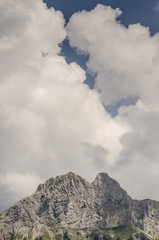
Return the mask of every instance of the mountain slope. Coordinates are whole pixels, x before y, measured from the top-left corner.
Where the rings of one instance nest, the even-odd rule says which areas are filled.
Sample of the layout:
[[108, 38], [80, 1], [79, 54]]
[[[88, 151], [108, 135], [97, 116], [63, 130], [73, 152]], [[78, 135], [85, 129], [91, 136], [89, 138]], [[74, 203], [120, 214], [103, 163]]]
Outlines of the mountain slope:
[[122, 226], [134, 225], [148, 234], [159, 236], [159, 202], [151, 200], [144, 200], [140, 201], [134, 200], [121, 188], [117, 181], [111, 178], [105, 173], [99, 173], [92, 184], [71, 172], [68, 174], [49, 179], [43, 184], [39, 185], [39, 186], [33, 195], [20, 201], [12, 207], [2, 213], [0, 217], [0, 231], [1, 229], [0, 239], [2, 239], [5, 234], [10, 236], [18, 232], [23, 235], [27, 234], [32, 229], [34, 229], [34, 235], [40, 232], [44, 227], [50, 224], [54, 224], [60, 227], [70, 227], [76, 229], [93, 229], [112, 228]]

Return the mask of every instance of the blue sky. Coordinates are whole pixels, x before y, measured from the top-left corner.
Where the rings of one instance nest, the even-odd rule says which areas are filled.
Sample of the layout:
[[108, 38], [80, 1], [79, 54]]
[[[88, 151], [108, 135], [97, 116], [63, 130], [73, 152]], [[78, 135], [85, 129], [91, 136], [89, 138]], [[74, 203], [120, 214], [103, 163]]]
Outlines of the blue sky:
[[128, 0], [129, 1], [123, 0], [105, 0], [101, 1], [93, 0], [84, 0], [80, 1], [68, 0], [44, 0], [45, 4], [46, 2], [48, 6], [49, 7], [53, 6], [56, 10], [58, 10], [62, 11], [66, 20], [68, 21], [72, 14], [75, 12], [83, 10], [88, 10], [88, 11], [92, 9], [99, 3], [106, 5], [112, 6], [114, 8], [120, 8], [124, 13], [121, 18], [122, 23], [127, 26], [127, 25], [140, 22], [142, 25], [150, 27], [152, 34], [159, 31], [159, 26], [157, 23], [159, 19], [159, 18], [158, 14], [154, 11], [154, 9], [157, 3], [157, 0], [139, 0], [141, 1], [136, 0], [132, 1]]

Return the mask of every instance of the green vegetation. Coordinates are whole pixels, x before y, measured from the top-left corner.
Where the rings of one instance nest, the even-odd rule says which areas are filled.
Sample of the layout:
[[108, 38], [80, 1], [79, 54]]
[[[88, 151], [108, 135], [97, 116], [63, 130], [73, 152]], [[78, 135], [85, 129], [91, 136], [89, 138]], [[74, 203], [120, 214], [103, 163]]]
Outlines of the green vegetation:
[[106, 230], [109, 234], [109, 236], [112, 236], [112, 239], [118, 239], [116, 238], [123, 239], [127, 239], [131, 237], [135, 232], [136, 234], [136, 228], [133, 226], [120, 226], [122, 227], [117, 227], [110, 230], [111, 229]]
[[82, 209], [86, 208], [86, 204], [83, 202], [82, 202], [79, 207]]
[[51, 238], [48, 232], [47, 231], [43, 233], [44, 234], [38, 237], [34, 239], [36, 240], [51, 240]]
[[40, 237], [36, 237], [35, 240], [42, 240], [42, 236], [38, 236]]
[[[123, 227], [119, 227], [107, 229], [86, 230], [80, 231], [79, 229], [76, 233], [76, 238], [82, 240], [88, 239], [86, 240], [132, 240], [136, 239], [141, 240], [147, 240], [152, 238], [149, 238], [144, 234], [137, 229], [136, 227], [132, 226], [121, 226]], [[82, 235], [81, 233], [82, 231]], [[80, 232], [80, 236], [79, 234]]]
[[51, 224], [47, 224], [47, 226], [53, 228], [57, 228], [57, 225], [54, 223], [49, 223]]
[[19, 240], [23, 239], [23, 235], [19, 234], [15, 236], [12, 238]]
[[3, 217], [2, 215], [3, 215], [0, 211], [0, 220], [4, 218]]
[[56, 234], [55, 237], [56, 240], [63, 240], [63, 238], [62, 234]]
[[14, 240], [15, 239], [13, 233], [10, 237], [10, 240]]
[[63, 235], [63, 240], [70, 240], [70, 236], [69, 238], [68, 234], [66, 230]]
[[31, 229], [28, 234], [28, 240], [31, 240], [32, 238], [32, 229]]
[[148, 236], [147, 238], [143, 233], [136, 233], [135, 236], [137, 239], [145, 240], [149, 240]]
[[[145, 234], [134, 226], [125, 226], [113, 228], [105, 229], [84, 230], [75, 229], [68, 227], [59, 227], [59, 226], [52, 223], [50, 224], [49, 224], [43, 229], [41, 234], [35, 238], [34, 239], [33, 233], [33, 229], [32, 229], [28, 232], [28, 236], [19, 234], [15, 235], [11, 234], [10, 237], [5, 238], [1, 238], [1, 240], [7, 239], [8, 240], [154, 240], [155, 238], [147, 237], [149, 236]], [[1, 232], [3, 235], [3, 231], [1, 228]]]

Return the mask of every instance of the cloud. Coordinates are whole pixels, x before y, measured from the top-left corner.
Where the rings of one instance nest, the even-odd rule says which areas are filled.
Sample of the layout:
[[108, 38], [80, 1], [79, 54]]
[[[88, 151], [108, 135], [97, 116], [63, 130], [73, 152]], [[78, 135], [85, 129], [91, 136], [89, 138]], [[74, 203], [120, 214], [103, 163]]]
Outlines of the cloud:
[[158, 14], [159, 11], [159, 3], [158, 1], [154, 9]]
[[133, 96], [141, 98], [147, 104], [154, 105], [158, 105], [158, 90], [157, 92], [159, 70], [158, 66], [159, 62], [159, 35], [157, 34], [152, 37], [150, 35], [149, 29], [139, 24], [129, 25], [128, 29], [125, 27], [117, 20], [121, 12], [119, 9], [113, 10], [112, 8], [101, 5], [97, 5], [95, 9], [89, 12], [83, 11], [80, 13], [75, 13], [71, 18], [67, 27], [69, 37], [71, 46], [79, 48], [81, 51], [85, 51], [90, 55], [87, 65], [90, 70], [97, 73], [96, 83], [96, 87], [101, 93], [102, 99], [105, 105], [109, 105], [122, 99], [126, 99]]
[[[157, 34], [151, 38], [148, 29], [139, 24], [130, 26], [126, 28], [117, 20], [121, 13], [119, 9], [114, 10], [109, 7], [98, 5], [93, 11], [77, 13], [70, 19], [67, 29], [71, 45], [89, 54], [88, 69], [97, 73], [96, 88], [91, 90], [84, 84], [86, 72], [75, 63], [67, 64], [65, 57], [59, 56], [60, 50], [59, 44], [66, 38], [65, 21], [61, 12], [50, 9], [40, 0], [13, 1], [6, 0], [0, 2], [0, 59], [1, 63], [0, 100], [0, 169], [1, 209], [7, 208], [10, 204], [31, 193], [37, 184], [46, 179], [69, 171], [73, 171], [91, 181], [97, 172], [105, 171], [121, 182], [122, 186], [131, 191], [135, 197], [150, 197], [159, 198], [157, 191], [152, 192], [152, 186], [157, 187], [156, 183], [159, 179], [156, 169], [158, 169], [158, 120], [159, 116], [158, 101], [158, 50], [159, 38]], [[134, 106], [120, 107], [118, 114], [114, 119], [105, 109], [102, 103], [106, 105], [129, 98], [136, 99]], [[145, 186], [150, 186], [147, 190]]]
[[[96, 173], [106, 167], [107, 169], [112, 165], [114, 160], [122, 148], [119, 139], [127, 130], [127, 124], [123, 124], [117, 119], [113, 119], [105, 110], [101, 103], [99, 95], [96, 90], [91, 90], [83, 83], [85, 79], [85, 71], [75, 63], [67, 64], [65, 58], [59, 55], [60, 51], [59, 45], [66, 37], [65, 23], [62, 13], [53, 9], [47, 9], [46, 5], [40, 0], [27, 0], [21, 1], [17, 0], [13, 4], [10, 0], [0, 2], [0, 59], [2, 63], [1, 68], [2, 72], [0, 86], [1, 90], [0, 95], [0, 160], [1, 167], [0, 172], [1, 179], [0, 186], [2, 203], [0, 209], [7, 208], [10, 204], [31, 193], [37, 184], [46, 179], [71, 170], [89, 179], [93, 179]], [[93, 156], [95, 152], [99, 159], [100, 163]], [[4, 198], [9, 200], [4, 201]]]
[[[1, 76], [7, 75], [12, 71], [16, 72], [21, 67], [25, 64], [25, 65], [33, 63], [35, 60], [40, 58], [42, 53], [46, 53], [50, 52], [55, 54], [59, 53], [60, 49], [58, 45], [65, 37], [66, 33], [64, 29], [64, 19], [61, 12], [57, 11], [56, 13], [54, 9], [48, 10], [45, 4], [41, 1], [23, 1], [15, 0], [14, 3], [10, 1], [2, 1], [0, 7], [1, 19], [0, 28], [1, 30], [0, 35], [1, 65]], [[11, 69], [5, 69], [8, 65]]]
[[88, 143], [84, 143], [86, 144], [83, 144], [85, 148], [86, 155], [88, 159], [87, 161], [89, 160], [94, 164], [92, 165], [96, 168], [94, 169], [99, 169], [99, 170], [107, 166], [108, 165], [109, 167], [109, 164], [107, 164], [107, 160], [108, 154], [106, 153], [108, 153], [105, 148], [100, 145], [94, 145], [94, 146]]
[[112, 167], [112, 176], [118, 179], [121, 183], [134, 197], [139, 198], [149, 197], [159, 199], [159, 195], [156, 192], [159, 178], [155, 170], [159, 168], [159, 157], [158, 146], [159, 138], [158, 133], [159, 109], [158, 105], [159, 99], [158, 91], [159, 81], [159, 34], [151, 36], [148, 28], [139, 24], [129, 25], [127, 28], [120, 23], [119, 18], [121, 11], [118, 9], [115, 10], [109, 7], [98, 4], [91, 12], [84, 11], [76, 13], [72, 16], [67, 26], [68, 35], [71, 46], [77, 48], [79, 52], [85, 52], [90, 55], [87, 64], [88, 70], [97, 73], [95, 89], [101, 94], [101, 99], [105, 106], [113, 106], [127, 99], [139, 99], [131, 105], [126, 107], [120, 107], [116, 119], [122, 123], [129, 126], [127, 130], [120, 139], [122, 148], [118, 156], [114, 158], [114, 164]]
[[24, 188], [25, 190], [25, 197], [28, 195], [30, 195], [30, 192], [34, 192], [36, 189], [39, 182], [43, 182], [45, 180], [40, 178], [39, 177], [39, 176], [27, 174], [22, 174], [14, 172], [7, 172], [6, 175], [1, 175], [0, 178], [0, 182], [1, 182], [0, 186], [1, 196], [0, 194], [1, 209], [7, 208], [6, 207], [6, 201], [7, 203], [7, 205], [10, 206], [15, 203], [16, 200], [17, 202], [17, 199], [22, 199], [24, 196]]

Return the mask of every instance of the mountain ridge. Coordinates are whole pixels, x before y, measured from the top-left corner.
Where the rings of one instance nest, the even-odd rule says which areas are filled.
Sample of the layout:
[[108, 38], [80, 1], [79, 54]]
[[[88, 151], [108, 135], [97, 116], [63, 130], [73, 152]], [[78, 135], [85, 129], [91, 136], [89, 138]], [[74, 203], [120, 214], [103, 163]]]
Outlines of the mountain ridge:
[[119, 183], [113, 179], [106, 173], [98, 173], [95, 179], [91, 184], [83, 178], [71, 172], [67, 173], [67, 174], [48, 179], [45, 183], [39, 185], [36, 191], [29, 197], [23, 199], [2, 213], [0, 217], [0, 239], [3, 239], [2, 235], [5, 233], [10, 235], [16, 232], [26, 233], [30, 231], [30, 229], [34, 228], [35, 233], [39, 231], [45, 226], [49, 224], [54, 224], [60, 227], [70, 227], [76, 229], [96, 229], [111, 228], [123, 226], [133, 225], [142, 230], [147, 234], [154, 236], [159, 237], [159, 202], [157, 201], [148, 199], [144, 200], [134, 200], [129, 196], [125, 190], [121, 188]]

